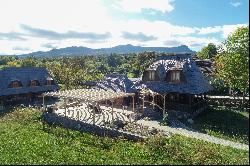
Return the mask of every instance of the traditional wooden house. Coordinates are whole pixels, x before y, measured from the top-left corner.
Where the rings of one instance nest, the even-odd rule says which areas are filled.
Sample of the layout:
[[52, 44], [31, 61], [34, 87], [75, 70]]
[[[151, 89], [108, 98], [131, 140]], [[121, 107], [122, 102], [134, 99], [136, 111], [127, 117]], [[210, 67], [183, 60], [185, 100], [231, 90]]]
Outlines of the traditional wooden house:
[[[207, 92], [213, 89], [212, 87], [203, 75], [200, 70], [197, 66], [195, 62], [189, 54], [176, 54], [178, 55], [164, 56], [160, 57], [144, 71], [142, 76], [142, 80], [136, 83], [135, 87], [138, 89], [147, 89], [154, 93], [148, 95], [149, 100], [154, 99], [155, 103], [162, 106], [165, 101], [165, 106], [168, 110], [171, 109], [185, 111], [194, 111], [198, 109], [203, 106], [204, 99], [206, 92]], [[165, 99], [160, 96], [164, 95]]]
[[[207, 92], [213, 89], [209, 83], [207, 79], [203, 74], [198, 67], [190, 54], [179, 54], [175, 55], [167, 55], [159, 57], [144, 71], [141, 78], [129, 78], [125, 75], [117, 74], [106, 75], [102, 81], [98, 82], [90, 82], [87, 84], [93, 88], [115, 91], [116, 92], [122, 92], [135, 93], [135, 102], [140, 104], [144, 108], [144, 103], [153, 103], [153, 108], [161, 108], [163, 112], [171, 110], [186, 112], [195, 112], [200, 109], [203, 109], [205, 105], [205, 96]], [[124, 99], [120, 99], [113, 103], [117, 105], [122, 105], [121, 103], [125, 101]], [[132, 103], [131, 100], [127, 100], [127, 103]]]
[[29, 67], [23, 67], [19, 68], [13, 67], [9, 67], [11, 68], [6, 68], [2, 70], [0, 70], [0, 104], [3, 105], [3, 102], [13, 101], [21, 99], [25, 99], [26, 101], [30, 100], [35, 97], [35, 96], [44, 92], [53, 91], [55, 91], [59, 89], [58, 85], [56, 83], [53, 79], [49, 74], [45, 68]]

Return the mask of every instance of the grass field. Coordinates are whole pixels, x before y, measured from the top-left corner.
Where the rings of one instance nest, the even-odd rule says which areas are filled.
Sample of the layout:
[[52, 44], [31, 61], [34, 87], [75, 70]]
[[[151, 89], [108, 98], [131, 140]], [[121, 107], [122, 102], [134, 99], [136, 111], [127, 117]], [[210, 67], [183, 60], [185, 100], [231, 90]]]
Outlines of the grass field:
[[238, 111], [236, 110], [232, 110], [224, 108], [212, 108], [206, 112], [202, 113], [199, 115], [194, 119], [194, 123], [191, 125], [186, 122], [184, 123], [188, 126], [200, 132], [215, 136], [221, 138], [230, 140], [247, 144], [249, 144], [249, 112]]
[[231, 164], [249, 164], [249, 152], [221, 146], [205, 142], [176, 135], [168, 139], [166, 138], [156, 137], [143, 142], [133, 142], [125, 140], [99, 137], [88, 134], [70, 130], [68, 134], [66, 129], [57, 127], [49, 129], [47, 126], [44, 131], [40, 117], [41, 113], [39, 111], [32, 109], [19, 109], [0, 116], [0, 163], [3, 164], [200, 164], [222, 164], [226, 165]]

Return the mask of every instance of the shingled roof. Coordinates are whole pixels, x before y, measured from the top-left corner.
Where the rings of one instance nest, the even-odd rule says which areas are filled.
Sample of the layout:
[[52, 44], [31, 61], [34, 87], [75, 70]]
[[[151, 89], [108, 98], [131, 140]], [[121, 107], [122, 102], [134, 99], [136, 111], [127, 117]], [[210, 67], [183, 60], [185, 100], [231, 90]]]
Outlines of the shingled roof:
[[[39, 92], [54, 91], [59, 89], [58, 85], [55, 82], [55, 85], [45, 85], [47, 79], [51, 79], [51, 77], [45, 68], [29, 67], [19, 67], [21, 68], [13, 67], [9, 67], [11, 68], [6, 68], [2, 70], [0, 70], [0, 96], [4, 96], [8, 95], [19, 94], [32, 93]], [[22, 87], [16, 88], [9, 88], [9, 84], [10, 85], [12, 81], [19, 81], [22, 83]], [[29, 84], [31, 80], [36, 80], [38, 81], [40, 85], [38, 86], [30, 87]]]
[[115, 92], [124, 92], [129, 93], [138, 91], [132, 86], [134, 85], [132, 81], [128, 79], [126, 75], [118, 74], [109, 74], [104, 77], [103, 81], [96, 83], [96, 87], [102, 89], [107, 90], [111, 90]]
[[146, 88], [159, 93], [165, 93], [174, 92], [181, 93], [198, 94], [207, 92], [213, 89], [213, 88], [206, 79], [201, 72], [199, 68], [200, 67], [197, 67], [195, 62], [190, 55], [184, 54], [178, 54], [176, 55], [168, 56], [164, 56], [158, 57], [158, 58], [152, 65], [151, 64], [147, 70], [155, 70], [160, 66], [164, 71], [164, 68], [166, 73], [170, 70], [177, 67], [181, 69], [186, 79], [186, 82], [178, 84], [166, 83], [168, 82], [160, 81], [150, 81], [142, 82], [144, 81], [139, 82], [134, 86], [139, 89]]

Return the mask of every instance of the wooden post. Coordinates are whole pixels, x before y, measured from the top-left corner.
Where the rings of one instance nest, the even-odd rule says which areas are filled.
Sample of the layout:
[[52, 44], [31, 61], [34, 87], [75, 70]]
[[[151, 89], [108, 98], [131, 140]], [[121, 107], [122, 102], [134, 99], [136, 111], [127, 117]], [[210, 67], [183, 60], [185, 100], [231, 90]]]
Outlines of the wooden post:
[[163, 117], [165, 117], [166, 111], [166, 106], [165, 97], [166, 95], [164, 93], [163, 97], [164, 95], [164, 101], [163, 105], [164, 103], [163, 108]]
[[65, 112], [65, 116], [67, 116], [67, 111], [66, 113], [67, 108], [66, 105], [66, 101], [67, 99], [65, 97], [64, 102], [64, 106]]
[[111, 101], [112, 103], [112, 105], [111, 115], [112, 119], [112, 124], [114, 121], [114, 116], [113, 113], [114, 115], [113, 108], [113, 102], [115, 101]]
[[154, 99], [154, 93], [152, 97], [153, 97], [153, 111], [155, 107]]
[[45, 111], [45, 96], [43, 94], [43, 111]]
[[133, 108], [133, 112], [135, 112], [135, 108], [134, 101], [134, 96], [132, 96], [133, 100], [133, 106], [132, 104]]
[[142, 113], [144, 113], [144, 94], [143, 92], [142, 103]]
[[89, 113], [89, 102], [87, 102], [87, 110]]
[[80, 120], [80, 116], [79, 113], [80, 113], [78, 109], [77, 111], [77, 120], [79, 121]]
[[[92, 110], [93, 118], [93, 125], [95, 125], [95, 109]], [[95, 106], [96, 106], [96, 105], [95, 104]], [[95, 108], [95, 107], [94, 106], [94, 108]]]
[[106, 121], [105, 118], [105, 113], [103, 112], [102, 111], [103, 115], [103, 121], [104, 125]]

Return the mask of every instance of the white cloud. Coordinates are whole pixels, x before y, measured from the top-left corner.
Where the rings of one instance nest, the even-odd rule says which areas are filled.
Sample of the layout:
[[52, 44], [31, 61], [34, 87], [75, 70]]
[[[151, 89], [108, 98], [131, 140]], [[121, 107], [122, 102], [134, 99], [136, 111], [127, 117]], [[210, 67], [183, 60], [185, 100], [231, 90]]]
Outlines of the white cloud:
[[126, 12], [132, 12], [139, 13], [143, 10], [141, 9], [152, 9], [157, 11], [166, 12], [170, 12], [175, 9], [172, 3], [172, 0], [119, 0], [121, 1], [117, 1], [112, 5], [117, 9], [118, 9], [122, 10]]
[[[115, 20], [108, 14], [107, 9], [100, 0], [89, 0], [91, 1], [81, 0], [24, 0], [20, 1], [16, 0], [12, 0], [4, 1], [0, 0], [0, 20], [2, 20], [0, 28], [0, 52], [8, 54], [18, 54], [27, 53], [35, 51], [46, 51], [55, 48], [60, 48], [72, 46], [84, 46], [92, 48], [109, 47], [124, 44], [128, 44], [150, 46], [176, 46], [179, 44], [184, 44], [196, 50], [201, 47], [211, 42], [218, 43], [218, 39], [201, 36], [213, 33], [220, 33], [225, 37], [237, 27], [246, 24], [229, 25], [210, 27], [205, 27], [201, 28], [175, 25], [165, 21], [155, 21], [131, 19], [127, 21], [123, 20]], [[173, 10], [170, 6], [172, 1], [151, 1], [155, 3], [151, 7], [155, 10], [166, 12]], [[150, 1], [133, 1], [136, 4], [142, 3], [133, 11], [140, 11], [145, 8], [149, 7]], [[92, 40], [91, 36], [104, 34], [103, 40]], [[27, 35], [27, 29], [32, 31], [33, 35]], [[111, 37], [104, 38], [109, 32]], [[196, 33], [198, 37], [189, 37]], [[46, 34], [48, 36], [41, 36], [41, 32]], [[75, 36], [78, 34], [82, 35], [82, 38]], [[26, 29], [21, 25], [27, 25]], [[86, 35], [91, 37], [86, 39]], [[141, 38], [148, 39], [143, 41]], [[126, 31], [127, 35], [123, 36]], [[132, 1], [128, 2], [132, 5]], [[34, 35], [34, 30], [37, 34]]]
[[209, 27], [201, 28], [198, 33], [199, 34], [203, 35], [213, 33], [217, 33], [222, 32], [222, 27], [220, 26], [215, 26], [213, 27]]
[[234, 25], [227, 25], [219, 26], [209, 27], [201, 28], [198, 30], [198, 34], [203, 35], [205, 35], [213, 33], [221, 33], [221, 34], [223, 38], [227, 38], [229, 34], [236, 30], [239, 27], [246, 26], [249, 24], [236, 24]]
[[229, 34], [235, 31], [238, 27], [246, 26], [249, 24], [236, 24], [234, 25], [224, 25], [222, 28], [222, 33], [224, 38], [227, 38]]
[[240, 2], [230, 2], [230, 6], [231, 5], [235, 7], [237, 7], [243, 4]]

